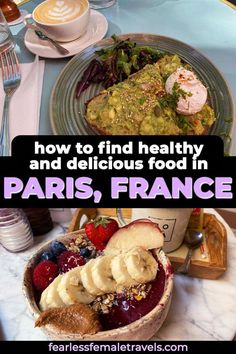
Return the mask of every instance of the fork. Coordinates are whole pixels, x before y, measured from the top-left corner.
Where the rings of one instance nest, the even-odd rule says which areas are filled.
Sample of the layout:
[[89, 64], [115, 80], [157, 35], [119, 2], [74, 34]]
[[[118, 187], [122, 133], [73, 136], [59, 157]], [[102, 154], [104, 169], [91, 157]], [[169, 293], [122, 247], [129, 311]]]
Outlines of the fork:
[[0, 136], [0, 156], [10, 156], [10, 147], [9, 124], [9, 105], [11, 98], [19, 86], [21, 81], [21, 76], [20, 67], [17, 56], [14, 49], [13, 49], [0, 53], [0, 61], [2, 70], [3, 86], [5, 93], [5, 98], [3, 112], [1, 129]]

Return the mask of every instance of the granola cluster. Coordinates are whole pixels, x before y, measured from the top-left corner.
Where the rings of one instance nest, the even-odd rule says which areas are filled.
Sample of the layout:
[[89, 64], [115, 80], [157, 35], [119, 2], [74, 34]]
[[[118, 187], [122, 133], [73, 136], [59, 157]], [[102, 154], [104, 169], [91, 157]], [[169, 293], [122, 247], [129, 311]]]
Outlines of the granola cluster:
[[139, 284], [139, 285], [125, 289], [120, 293], [116, 294], [115, 293], [107, 294], [97, 297], [91, 305], [94, 311], [105, 314], [109, 313], [109, 312], [113, 305], [117, 303], [117, 299], [120, 298], [124, 298], [128, 301], [131, 300], [135, 300], [139, 301], [147, 297], [147, 295], [149, 292], [151, 288], [151, 284]]
[[81, 248], [87, 248], [90, 252], [90, 258], [95, 258], [101, 254], [101, 252], [97, 250], [90, 240], [84, 235], [80, 234], [68, 244], [67, 243], [66, 248], [70, 251], [77, 253], [79, 253]]
[[116, 296], [115, 295], [115, 294], [110, 293], [112, 294], [105, 294], [101, 296], [98, 296], [91, 305], [94, 311], [98, 313], [102, 313], [106, 314], [109, 313], [110, 310], [114, 304]]

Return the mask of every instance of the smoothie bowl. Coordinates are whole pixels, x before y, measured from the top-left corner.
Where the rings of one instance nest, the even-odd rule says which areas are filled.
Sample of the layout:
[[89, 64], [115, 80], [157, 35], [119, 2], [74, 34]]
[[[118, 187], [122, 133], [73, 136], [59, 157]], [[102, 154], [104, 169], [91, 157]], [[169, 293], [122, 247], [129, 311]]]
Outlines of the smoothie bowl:
[[137, 220], [120, 229], [115, 220], [100, 218], [94, 222], [87, 223], [85, 229], [65, 235], [45, 244], [27, 263], [24, 275], [23, 291], [31, 311], [36, 321], [35, 326], [40, 327], [50, 339], [64, 340], [148, 340], [156, 333], [163, 323], [166, 317], [170, 306], [173, 283], [173, 272], [169, 261], [162, 249], [164, 238], [157, 224], [145, 219]]

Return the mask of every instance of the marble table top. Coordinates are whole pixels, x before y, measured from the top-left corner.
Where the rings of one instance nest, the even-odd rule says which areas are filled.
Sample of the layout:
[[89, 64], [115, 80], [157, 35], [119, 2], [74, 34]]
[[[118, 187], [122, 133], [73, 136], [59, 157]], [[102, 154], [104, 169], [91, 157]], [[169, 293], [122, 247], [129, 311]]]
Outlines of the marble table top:
[[[228, 236], [228, 270], [219, 280], [204, 280], [178, 275], [175, 276], [173, 297], [169, 314], [164, 324], [154, 339], [169, 340], [233, 340], [236, 330], [236, 239], [231, 229], [226, 225]], [[62, 225], [56, 225], [52, 231], [44, 236], [36, 237], [34, 247], [24, 252], [16, 254], [10, 253], [0, 246], [0, 262], [1, 276], [0, 299], [0, 339], [11, 340], [43, 340], [47, 339], [39, 329], [35, 329], [33, 319], [27, 308], [27, 306], [21, 290], [22, 278], [24, 267], [28, 259], [43, 242], [65, 232], [65, 227]], [[206, 212], [217, 213], [212, 209], [206, 209]], [[224, 220], [217, 214], [220, 221]]]

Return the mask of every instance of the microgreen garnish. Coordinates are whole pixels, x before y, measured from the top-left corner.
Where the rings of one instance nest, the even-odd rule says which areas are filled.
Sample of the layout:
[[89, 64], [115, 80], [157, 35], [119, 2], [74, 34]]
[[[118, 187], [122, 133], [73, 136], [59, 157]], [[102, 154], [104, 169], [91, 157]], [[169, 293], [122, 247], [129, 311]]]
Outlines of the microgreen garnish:
[[172, 89], [172, 94], [168, 94], [160, 99], [160, 101], [159, 101], [162, 108], [166, 108], [169, 107], [175, 110], [176, 108], [180, 97], [186, 98], [186, 96], [191, 97], [192, 95], [192, 93], [191, 92], [187, 92], [180, 88], [180, 87], [179, 83], [175, 82]]

